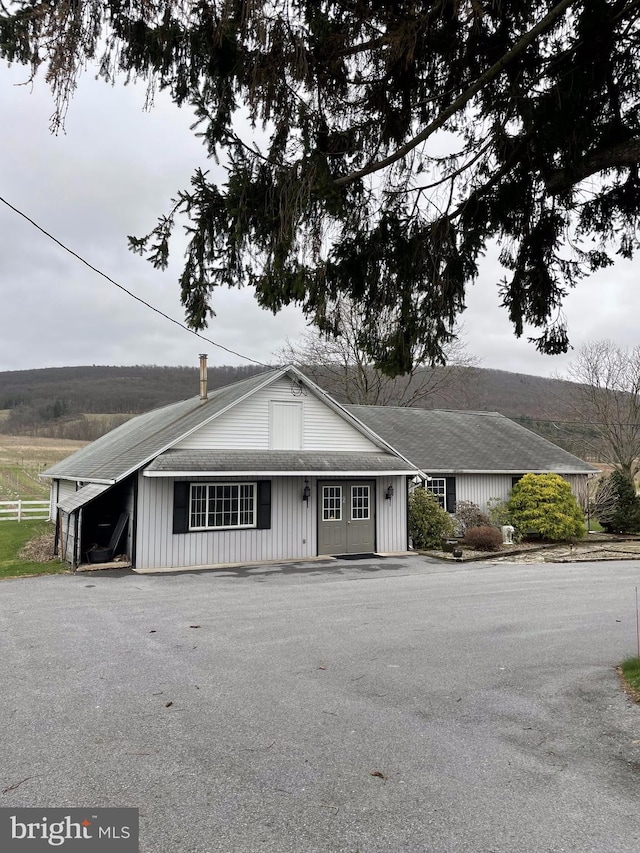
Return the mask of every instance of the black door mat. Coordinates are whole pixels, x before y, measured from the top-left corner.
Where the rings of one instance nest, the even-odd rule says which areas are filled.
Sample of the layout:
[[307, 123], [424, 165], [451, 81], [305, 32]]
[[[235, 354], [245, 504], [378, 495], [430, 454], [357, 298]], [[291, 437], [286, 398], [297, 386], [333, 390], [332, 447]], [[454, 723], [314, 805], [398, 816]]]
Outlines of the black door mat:
[[373, 553], [362, 553], [360, 554], [352, 554], [332, 555], [337, 559], [346, 560], [350, 560], [373, 559], [371, 558], [380, 559], [386, 559], [386, 557], [379, 556]]

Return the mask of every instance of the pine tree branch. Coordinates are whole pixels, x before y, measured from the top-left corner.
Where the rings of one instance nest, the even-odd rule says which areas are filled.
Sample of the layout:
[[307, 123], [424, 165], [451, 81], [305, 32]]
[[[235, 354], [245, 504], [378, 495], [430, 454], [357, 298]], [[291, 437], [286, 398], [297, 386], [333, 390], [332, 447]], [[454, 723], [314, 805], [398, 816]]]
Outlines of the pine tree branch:
[[435, 119], [413, 138], [387, 157], [371, 163], [357, 171], [334, 180], [336, 186], [346, 185], [386, 167], [402, 159], [411, 151], [442, 127], [454, 115], [466, 106], [471, 99], [488, 83], [497, 77], [509, 64], [514, 59], [542, 34], [548, 30], [577, 0], [562, 0], [537, 24], [520, 38], [510, 50], [480, 76], [463, 92]]
[[605, 169], [630, 167], [640, 164], [640, 138], [626, 140], [608, 148], [595, 151], [573, 164], [568, 168], [555, 171], [545, 180], [547, 191], [552, 195], [560, 193], [571, 188], [584, 179]]

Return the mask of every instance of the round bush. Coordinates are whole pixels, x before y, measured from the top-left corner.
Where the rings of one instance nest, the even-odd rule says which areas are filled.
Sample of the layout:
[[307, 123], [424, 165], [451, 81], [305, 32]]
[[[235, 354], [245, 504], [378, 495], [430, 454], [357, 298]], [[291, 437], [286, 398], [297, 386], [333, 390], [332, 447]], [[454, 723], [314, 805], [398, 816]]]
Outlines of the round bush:
[[557, 474], [525, 474], [513, 487], [508, 506], [513, 525], [522, 536], [536, 535], [549, 540], [567, 540], [584, 537], [586, 530], [584, 517], [571, 490], [569, 483]]
[[502, 547], [502, 534], [500, 530], [492, 526], [485, 525], [470, 528], [465, 532], [464, 544], [478, 551], [499, 551]]
[[445, 510], [441, 508], [436, 497], [429, 491], [423, 488], [417, 488], [409, 494], [409, 533], [413, 540], [414, 547], [418, 549], [441, 547], [441, 539], [454, 536], [456, 526], [454, 521]]

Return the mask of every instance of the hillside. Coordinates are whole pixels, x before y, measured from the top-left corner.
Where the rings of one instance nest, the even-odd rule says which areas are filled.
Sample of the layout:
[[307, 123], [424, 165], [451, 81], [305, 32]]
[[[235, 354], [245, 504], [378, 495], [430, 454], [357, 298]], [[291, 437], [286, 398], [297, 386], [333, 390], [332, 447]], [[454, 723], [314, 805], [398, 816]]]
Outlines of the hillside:
[[[198, 367], [165, 367], [144, 365], [123, 367], [91, 366], [0, 372], [0, 432], [17, 435], [34, 435], [79, 440], [91, 440], [135, 414], [195, 395], [200, 391]], [[564, 381], [483, 368], [437, 368], [429, 374], [438, 380], [438, 371], [447, 371], [443, 383], [419, 403], [422, 407], [496, 411], [513, 418], [579, 455], [587, 455], [582, 437], [586, 429], [575, 423], [577, 419], [569, 404], [577, 386]], [[208, 387], [212, 390], [259, 372], [260, 368], [224, 366], [208, 368]], [[340, 388], [323, 381], [323, 386], [343, 403]]]
[[[77, 440], [92, 440], [134, 415], [195, 395], [199, 390], [199, 369], [195, 367], [166, 367], [142, 365], [120, 367], [98, 366], [69, 367], [0, 372], [0, 433], [45, 436]], [[223, 367], [208, 368], [209, 389], [223, 386], [260, 371], [258, 367]]]

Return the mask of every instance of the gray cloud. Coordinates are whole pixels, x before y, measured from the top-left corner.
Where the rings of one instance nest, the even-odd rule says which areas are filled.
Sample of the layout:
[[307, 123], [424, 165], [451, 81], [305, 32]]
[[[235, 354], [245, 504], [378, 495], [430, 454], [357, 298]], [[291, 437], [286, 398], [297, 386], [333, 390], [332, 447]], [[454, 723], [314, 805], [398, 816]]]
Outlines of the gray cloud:
[[[152, 111], [143, 112], [144, 90], [133, 86], [110, 87], [86, 74], [80, 83], [68, 115], [66, 135], [52, 136], [48, 129], [53, 103], [43, 79], [32, 87], [16, 86], [28, 76], [23, 68], [0, 66], [0, 90], [2, 173], [0, 194], [63, 242], [140, 297], [181, 322], [183, 318], [177, 281], [182, 251], [177, 245], [168, 272], [159, 272], [126, 249], [127, 234], [143, 235], [153, 227], [157, 216], [169, 209], [171, 196], [186, 186], [196, 165], [221, 178], [224, 172], [210, 160], [191, 130], [192, 116], [159, 96]], [[208, 352], [212, 364], [246, 363], [179, 329], [136, 302], [63, 251], [5, 206], [0, 204], [0, 370], [86, 364], [196, 364], [198, 352]], [[524, 340], [515, 340], [496, 288], [501, 275], [494, 250], [485, 257], [477, 284], [470, 289], [463, 319], [469, 351], [479, 356], [484, 367], [547, 375], [562, 371], [570, 357], [542, 357]], [[639, 306], [633, 264], [622, 262], [584, 282], [567, 298], [566, 310], [573, 344], [608, 336], [623, 344], [636, 345], [635, 319]], [[275, 351], [306, 328], [301, 311], [292, 307], [275, 317], [259, 308], [249, 291], [231, 290], [214, 294], [215, 315], [205, 335], [236, 351], [262, 362], [271, 362]]]

